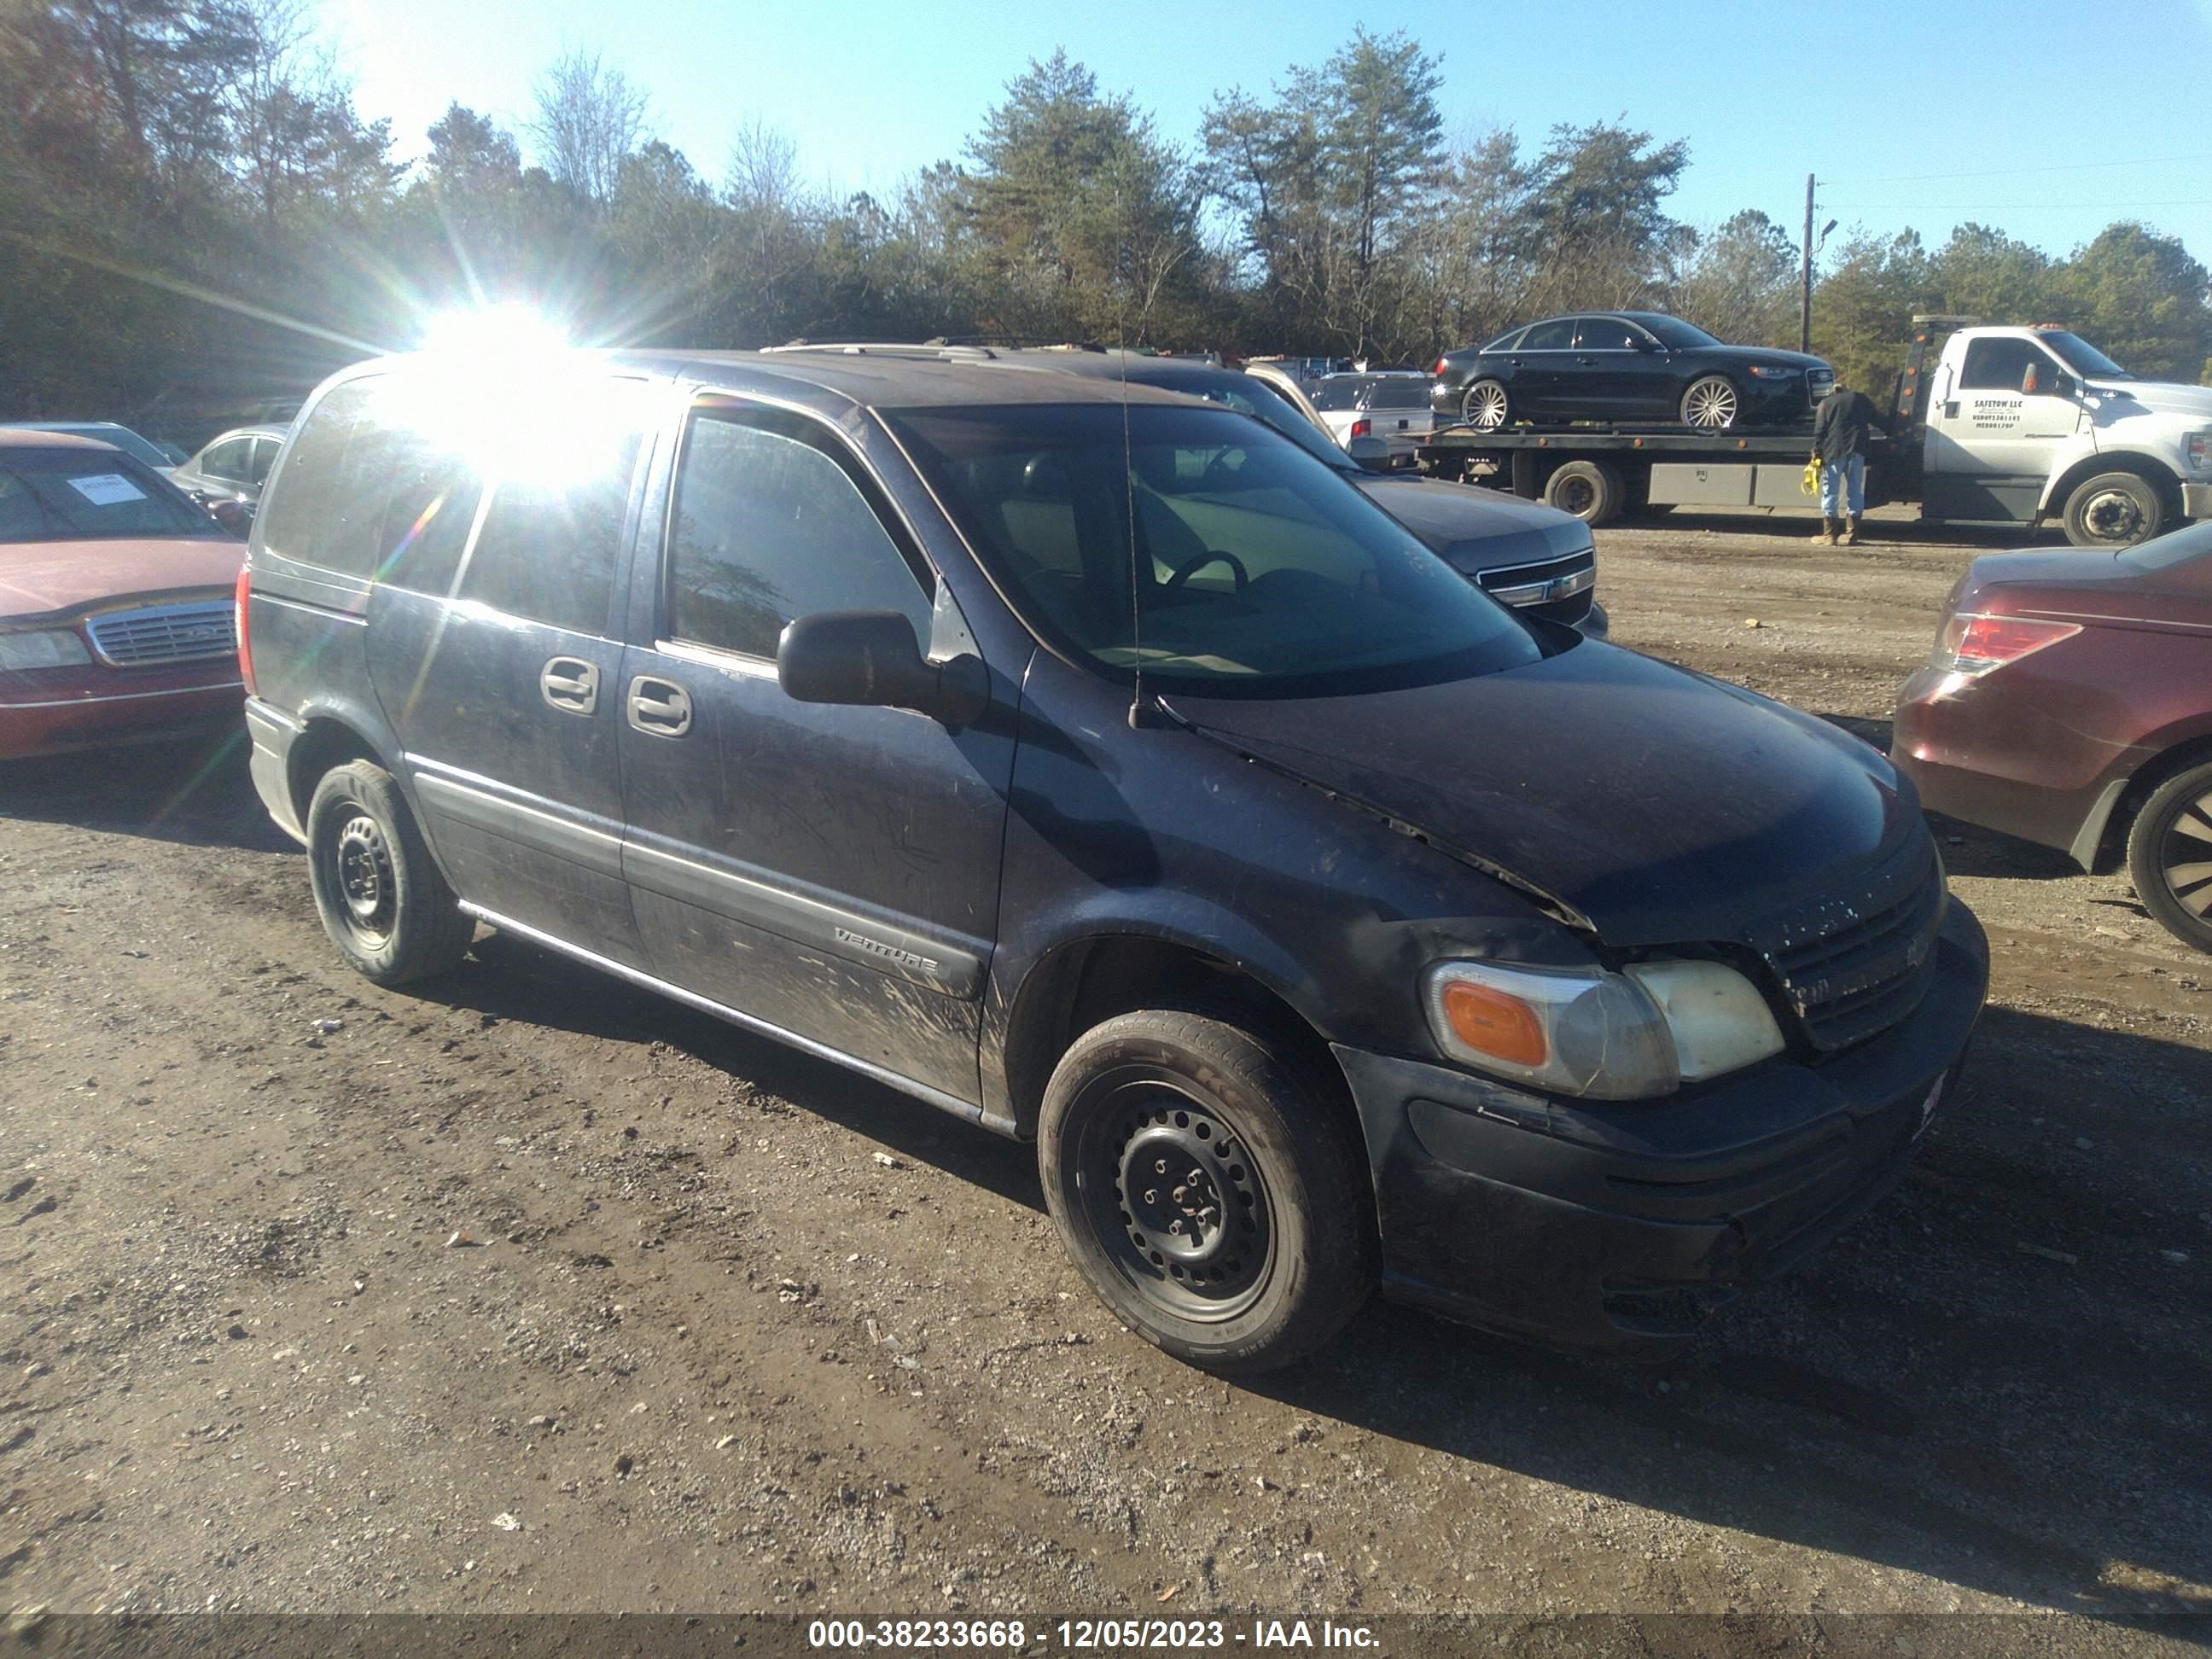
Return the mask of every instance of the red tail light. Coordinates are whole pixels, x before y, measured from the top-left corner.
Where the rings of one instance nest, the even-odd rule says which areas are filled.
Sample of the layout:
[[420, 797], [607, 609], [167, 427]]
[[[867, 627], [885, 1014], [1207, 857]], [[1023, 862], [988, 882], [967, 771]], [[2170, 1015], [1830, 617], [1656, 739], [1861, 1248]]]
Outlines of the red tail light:
[[1933, 666], [1967, 676], [1979, 676], [2071, 637], [2082, 630], [2079, 625], [1986, 613], [1964, 612], [1948, 617], [1932, 658]]
[[1448, 373], [1448, 360], [1440, 356], [1435, 364], [1432, 373], [1435, 377], [1441, 379]]
[[1350, 430], [1350, 436], [1355, 438], [1371, 435], [1371, 422], [1365, 418], [1359, 418], [1353, 422]]
[[248, 696], [258, 695], [252, 661], [249, 625], [251, 586], [251, 570], [242, 564], [235, 586], [235, 617], [234, 625], [240, 673]]

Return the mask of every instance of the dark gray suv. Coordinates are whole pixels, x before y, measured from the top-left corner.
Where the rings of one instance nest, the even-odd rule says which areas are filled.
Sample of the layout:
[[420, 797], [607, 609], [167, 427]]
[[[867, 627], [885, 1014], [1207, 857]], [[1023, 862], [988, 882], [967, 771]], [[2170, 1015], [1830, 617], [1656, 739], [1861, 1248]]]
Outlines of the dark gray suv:
[[458, 968], [483, 923], [802, 1048], [1036, 1147], [1045, 1199], [1076, 1265], [1120, 1320], [1172, 1353], [1226, 1371], [1284, 1364], [1329, 1339], [1376, 1287], [1487, 1327], [1588, 1348], [1663, 1352], [1736, 1291], [1799, 1260], [1895, 1184], [1954, 1083], [1987, 981], [1982, 933], [1948, 888], [1912, 791], [1880, 755], [1822, 722], [1493, 602], [1311, 453], [1239, 412], [1142, 386], [892, 356], [566, 355], [363, 364], [319, 388], [276, 464], [239, 587], [253, 778], [276, 821], [304, 842], [316, 907], [341, 956], [384, 985]]

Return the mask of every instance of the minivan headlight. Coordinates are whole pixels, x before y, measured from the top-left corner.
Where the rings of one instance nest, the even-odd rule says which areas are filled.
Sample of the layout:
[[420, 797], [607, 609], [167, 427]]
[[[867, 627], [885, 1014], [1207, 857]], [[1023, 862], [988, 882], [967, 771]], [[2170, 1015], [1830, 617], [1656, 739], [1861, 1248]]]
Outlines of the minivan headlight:
[[1639, 1099], [1670, 1094], [1683, 1083], [1722, 1075], [1781, 1051], [1785, 1045], [1779, 1026], [1759, 991], [1744, 975], [1718, 962], [1668, 959], [1634, 964], [1621, 973], [1540, 969], [1480, 962], [1448, 962], [1430, 969], [1425, 990], [1427, 1012], [1434, 1035], [1444, 1054], [1480, 1071], [1567, 1096], [1598, 1099]]
[[23, 670], [76, 665], [90, 663], [90, 655], [79, 635], [71, 630], [40, 630], [0, 634], [0, 669]]

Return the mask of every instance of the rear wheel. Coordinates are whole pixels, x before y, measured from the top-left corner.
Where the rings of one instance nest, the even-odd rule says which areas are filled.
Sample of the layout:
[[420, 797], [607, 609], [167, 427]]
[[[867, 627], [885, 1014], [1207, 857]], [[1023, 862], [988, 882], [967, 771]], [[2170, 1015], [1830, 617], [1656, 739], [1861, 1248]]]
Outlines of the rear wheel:
[[1684, 392], [1680, 404], [1680, 418], [1684, 425], [1707, 429], [1721, 429], [1735, 426], [1741, 412], [1741, 399], [1736, 386], [1723, 375], [1705, 375], [1692, 382]]
[[1486, 379], [1474, 382], [1462, 398], [1462, 413], [1465, 424], [1479, 431], [1494, 431], [1503, 428], [1510, 420], [1510, 401], [1506, 388], [1498, 380]]
[[1620, 474], [1603, 462], [1579, 460], [1566, 463], [1553, 471], [1545, 484], [1543, 497], [1546, 503], [1595, 526], [1610, 521], [1619, 512], [1624, 495]]
[[1179, 1359], [1222, 1373], [1252, 1373], [1293, 1364], [1328, 1342], [1363, 1305], [1380, 1271], [1367, 1158], [1346, 1106], [1288, 1049], [1249, 1030], [1194, 1012], [1151, 1009], [1108, 1019], [1071, 1044], [1048, 1081], [1039, 1124], [1039, 1158], [1048, 1206], [1066, 1247], [1090, 1286], [1129, 1328]]
[[314, 792], [307, 818], [310, 872], [314, 899], [326, 933], [350, 967], [378, 984], [393, 985], [450, 969], [465, 955], [475, 929], [433, 860], [392, 775], [370, 762], [356, 761], [327, 772]]
[[2150, 796], [2134, 822], [2129, 839], [2128, 863], [2138, 897], [2154, 917], [2182, 940], [2201, 951], [2212, 951], [2212, 763], [2195, 766], [2167, 780]]
[[2157, 536], [2165, 526], [2166, 516], [2165, 496], [2150, 481], [2136, 473], [2116, 471], [2091, 477], [2075, 488], [2067, 500], [2063, 523], [2070, 544], [2085, 548], [2127, 546]]

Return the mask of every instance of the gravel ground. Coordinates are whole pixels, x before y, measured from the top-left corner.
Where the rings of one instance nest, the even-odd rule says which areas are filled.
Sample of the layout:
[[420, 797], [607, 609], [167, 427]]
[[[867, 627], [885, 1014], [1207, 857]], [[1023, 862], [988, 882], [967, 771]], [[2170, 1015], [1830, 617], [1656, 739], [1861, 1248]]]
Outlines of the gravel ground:
[[[1224, 1385], [1137, 1344], [1087, 1295], [1054, 1239], [1030, 1154], [834, 1069], [488, 933], [457, 975], [403, 995], [350, 976], [321, 938], [298, 852], [265, 822], [236, 754], [136, 753], [0, 769], [0, 1604], [68, 1610], [841, 1610], [899, 1614], [1273, 1612], [2069, 1613], [2068, 1649], [2145, 1645], [2145, 1616], [2212, 1608], [2212, 1000], [2208, 963], [2146, 920], [2122, 878], [2083, 878], [2057, 858], [1947, 824], [1946, 858], [1996, 946], [1996, 986], [1973, 1069], [1905, 1188], [1796, 1277], [1729, 1310], [1683, 1360], [1657, 1371], [1562, 1359], [1378, 1304], [1317, 1362], [1255, 1385]], [[1620, 641], [1778, 695], [1881, 741], [1894, 688], [1926, 649], [1946, 587], [1978, 550], [1879, 518], [1863, 549], [1814, 549], [1802, 521], [1677, 518], [1601, 533], [1601, 589]]]

